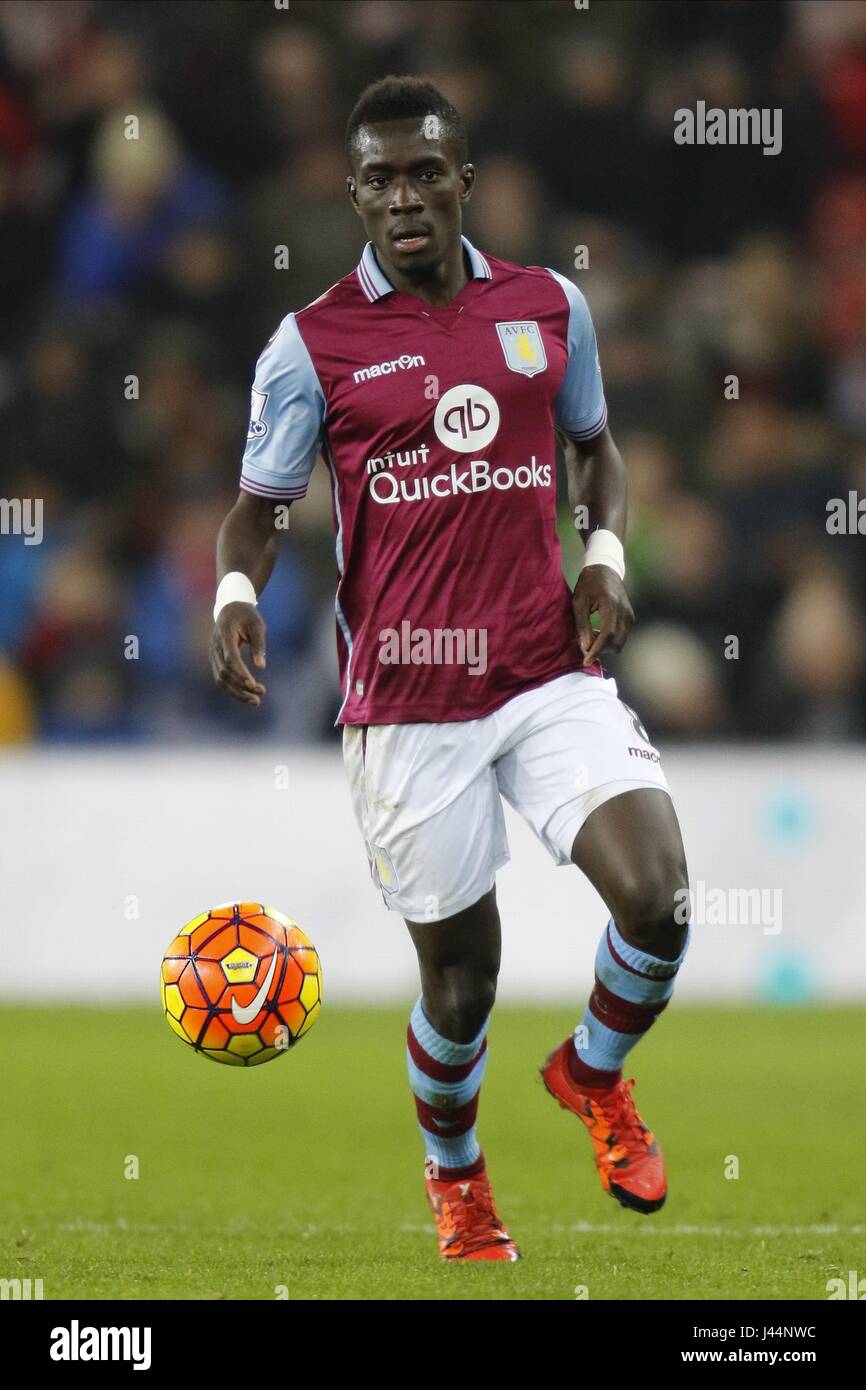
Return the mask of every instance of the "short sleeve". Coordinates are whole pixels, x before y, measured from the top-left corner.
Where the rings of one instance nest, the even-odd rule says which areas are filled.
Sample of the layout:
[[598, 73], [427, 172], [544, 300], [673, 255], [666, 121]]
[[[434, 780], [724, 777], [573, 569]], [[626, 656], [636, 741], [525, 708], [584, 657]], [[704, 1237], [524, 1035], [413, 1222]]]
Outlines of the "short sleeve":
[[325, 399], [312, 359], [298, 329], [294, 314], [288, 314], [258, 359], [252, 388], [250, 424], [242, 464], [240, 483], [241, 489], [256, 495], [278, 499], [297, 499], [303, 497], [319, 452], [325, 409]]
[[566, 370], [556, 401], [555, 426], [572, 439], [583, 440], [592, 438], [601, 432], [607, 424], [607, 411], [595, 333], [589, 309], [585, 297], [570, 280], [548, 268], [565, 293], [569, 307], [567, 336], [568, 342], [568, 358]]

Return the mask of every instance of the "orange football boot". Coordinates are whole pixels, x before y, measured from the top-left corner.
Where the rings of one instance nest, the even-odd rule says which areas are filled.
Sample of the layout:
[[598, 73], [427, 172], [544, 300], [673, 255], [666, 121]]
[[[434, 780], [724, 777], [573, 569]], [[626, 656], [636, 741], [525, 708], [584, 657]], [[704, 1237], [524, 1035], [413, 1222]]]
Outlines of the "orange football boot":
[[653, 1133], [642, 1123], [631, 1095], [634, 1079], [624, 1080], [607, 1089], [581, 1089], [571, 1076], [568, 1065], [568, 1050], [573, 1044], [571, 1036], [547, 1058], [541, 1074], [545, 1087], [563, 1108], [578, 1116], [589, 1131], [595, 1149], [595, 1160], [602, 1187], [625, 1207], [644, 1213], [656, 1211], [663, 1205], [667, 1192], [664, 1160]]
[[441, 1261], [483, 1260], [514, 1261], [520, 1258], [520, 1253], [500, 1219], [495, 1207], [491, 1186], [486, 1171], [469, 1179], [452, 1181], [427, 1177], [425, 1183], [428, 1199], [436, 1222]]

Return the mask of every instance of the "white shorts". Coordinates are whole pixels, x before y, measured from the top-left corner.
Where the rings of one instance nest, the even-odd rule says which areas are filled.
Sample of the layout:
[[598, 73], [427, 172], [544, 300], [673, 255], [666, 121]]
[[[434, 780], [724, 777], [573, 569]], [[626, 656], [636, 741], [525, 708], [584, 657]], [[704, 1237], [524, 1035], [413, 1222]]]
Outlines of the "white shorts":
[[365, 841], [372, 876], [388, 907], [412, 921], [440, 920], [469, 907], [492, 888], [497, 870], [509, 860], [501, 796], [525, 819], [558, 864], [568, 864], [575, 836], [591, 812], [608, 799], [628, 790], [654, 786], [671, 794], [658, 757], [635, 713], [619, 699], [615, 680], [573, 671], [517, 696], [486, 717], [450, 722], [344, 726], [343, 751], [357, 820]]

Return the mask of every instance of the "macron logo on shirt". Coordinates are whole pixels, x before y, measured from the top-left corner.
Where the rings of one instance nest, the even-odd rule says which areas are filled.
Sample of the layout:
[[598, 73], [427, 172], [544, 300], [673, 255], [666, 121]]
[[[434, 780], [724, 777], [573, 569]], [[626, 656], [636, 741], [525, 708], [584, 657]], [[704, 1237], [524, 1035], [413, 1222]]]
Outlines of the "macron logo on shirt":
[[362, 368], [354, 372], [353, 379], [357, 383], [418, 366], [426, 365], [424, 357], [418, 354], [413, 355], [405, 354], [399, 358]]

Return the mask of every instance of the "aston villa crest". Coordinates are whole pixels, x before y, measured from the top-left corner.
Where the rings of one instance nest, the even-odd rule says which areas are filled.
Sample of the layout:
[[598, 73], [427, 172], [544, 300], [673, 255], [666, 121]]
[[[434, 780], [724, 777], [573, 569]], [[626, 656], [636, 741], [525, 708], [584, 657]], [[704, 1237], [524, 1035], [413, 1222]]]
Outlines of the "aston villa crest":
[[547, 368], [547, 360], [544, 346], [538, 324], [533, 321], [496, 322], [496, 329], [505, 357], [506, 363], [510, 370], [532, 377]]

